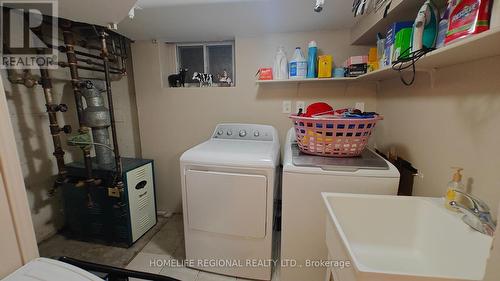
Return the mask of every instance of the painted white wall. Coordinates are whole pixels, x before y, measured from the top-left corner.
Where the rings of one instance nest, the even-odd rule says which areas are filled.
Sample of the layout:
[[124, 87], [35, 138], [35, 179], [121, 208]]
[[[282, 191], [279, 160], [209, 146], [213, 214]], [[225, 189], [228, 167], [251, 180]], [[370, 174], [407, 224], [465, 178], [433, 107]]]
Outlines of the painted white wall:
[[21, 266], [39, 255], [25, 189], [15, 143], [13, 129], [10, 122], [8, 114], [7, 102], [4, 93], [4, 89], [2, 81], [0, 79], [0, 224], [2, 227], [2, 236], [0, 240], [0, 274], [0, 278], [3, 278]]
[[317, 101], [326, 101], [337, 107], [355, 106], [355, 102], [365, 102], [367, 110], [376, 110], [375, 84], [345, 83], [321, 83], [296, 85], [256, 86], [255, 75], [259, 67], [267, 67], [272, 66], [277, 47], [281, 45], [286, 46], [289, 58], [297, 45], [305, 48], [310, 40], [317, 40], [320, 49], [325, 53], [333, 54], [335, 60], [339, 65], [350, 55], [367, 53], [367, 47], [349, 47], [350, 32], [346, 31], [318, 32], [273, 34], [255, 37], [237, 37], [235, 42], [236, 88], [162, 88], [163, 78], [175, 70], [174, 63], [175, 53], [164, 43], [153, 44], [149, 41], [136, 41], [132, 46], [132, 50], [143, 156], [155, 160], [158, 209], [171, 212], [181, 211], [181, 196], [179, 158], [184, 151], [209, 138], [216, 124], [223, 122], [237, 122], [270, 124], [278, 129], [283, 144], [286, 132], [292, 125], [286, 114], [281, 113], [283, 100], [295, 101], [300, 100], [310, 103]]
[[451, 180], [453, 172], [450, 166], [464, 167], [464, 182], [467, 186], [468, 191], [483, 199], [495, 210], [500, 200], [500, 178], [497, 171], [500, 166], [500, 134], [498, 127], [500, 120], [500, 81], [498, 77], [498, 69], [500, 65], [500, 57], [494, 57], [465, 64], [457, 65], [437, 70], [433, 88], [427, 74], [419, 73], [416, 80], [416, 84], [411, 87], [406, 87], [397, 79], [382, 83], [377, 97], [378, 111], [384, 114], [385, 118], [377, 129], [376, 139], [379, 147], [386, 151], [392, 146], [396, 147], [400, 155], [411, 162], [424, 175], [423, 179], [415, 178], [414, 195], [437, 197], [445, 194], [447, 182]]
[[[41, 241], [51, 236], [61, 227], [63, 222], [62, 209], [62, 203], [59, 195], [51, 198], [47, 194], [52, 186], [57, 170], [56, 162], [53, 156], [53, 146], [42, 88], [38, 86], [30, 90], [22, 85], [13, 84], [8, 81], [6, 71], [2, 69], [1, 74], [7, 98], [10, 119], [13, 126], [23, 173], [28, 194], [37, 241]], [[118, 81], [112, 82], [116, 115], [118, 139], [122, 156], [136, 157], [141, 155], [138, 123], [131, 62], [129, 62], [129, 76], [125, 77]], [[76, 131], [78, 127], [73, 91], [70, 83], [69, 69], [61, 68], [57, 70], [49, 71], [53, 81], [53, 92], [57, 103], [66, 103], [69, 107], [69, 111], [63, 114], [58, 113], [59, 121], [61, 126], [68, 124]], [[81, 158], [81, 151], [77, 148], [64, 146], [66, 152], [65, 159], [67, 163]], [[80, 76], [103, 78], [103, 74], [81, 71]], [[39, 76], [38, 70], [32, 70], [33, 75]], [[65, 61], [65, 55], [60, 53], [61, 60]], [[63, 135], [63, 143], [67, 137]]]
[[492, 12], [490, 28], [500, 28], [500, 1], [494, 1], [493, 3]]

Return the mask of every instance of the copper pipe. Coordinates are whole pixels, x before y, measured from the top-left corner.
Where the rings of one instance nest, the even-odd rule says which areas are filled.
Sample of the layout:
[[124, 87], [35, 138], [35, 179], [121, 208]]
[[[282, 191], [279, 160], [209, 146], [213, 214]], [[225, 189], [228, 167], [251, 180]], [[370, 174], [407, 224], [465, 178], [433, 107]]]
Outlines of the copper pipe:
[[[77, 61], [80, 62], [82, 62], [89, 65], [93, 65], [97, 66], [104, 67], [104, 64], [96, 62], [90, 59], [86, 59], [77, 57]], [[123, 69], [114, 67], [110, 67], [110, 70], [120, 73], [124, 73], [126, 71]], [[102, 68], [101, 71], [104, 71]], [[113, 73], [112, 71], [111, 73]]]
[[[81, 69], [91, 71], [103, 72], [104, 74], [105, 70], [103, 69], [94, 67], [78, 65], [76, 67], [77, 69]], [[61, 67], [67, 67], [71, 68], [71, 64], [66, 62], [60, 62], [57, 64]], [[110, 71], [111, 74], [123, 75], [125, 71], [121, 70], [119, 71]]]
[[[102, 46], [96, 46], [92, 45], [86, 40], [79, 40], [78, 43], [78, 45], [82, 47], [87, 49], [94, 50], [102, 51]], [[112, 58], [114, 59], [118, 57], [122, 57], [122, 55], [117, 53], [116, 50], [113, 50], [113, 52], [110, 52], [108, 49], [108, 58]], [[108, 44], [106, 42], [106, 50], [108, 46], [107, 46]], [[112, 45], [111, 45], [112, 47], [114, 46]]]
[[122, 166], [121, 161], [118, 144], [116, 128], [114, 110], [112, 94], [110, 79], [110, 73], [108, 55], [108, 51], [106, 41], [107, 33], [103, 31], [100, 32], [102, 50], [101, 54], [103, 61], [105, 77], [107, 97], [108, 99], [108, 105], [110, 113], [111, 129], [112, 133], [113, 145], [115, 159], [116, 171], [116, 175], [121, 183], [122, 170]]
[[126, 74], [127, 64], [126, 66], [126, 61], [127, 55], [128, 57], [127, 50], [128, 46], [123, 38], [124, 37], [120, 37], [119, 42], [120, 40], [120, 49], [123, 56], [121, 58], [121, 67], [125, 70], [125, 74]]
[[23, 74], [21, 75], [13, 73], [15, 72], [11, 69], [7, 69], [8, 79], [12, 84], [19, 84], [23, 85], [28, 88], [32, 88], [38, 84], [38, 79], [36, 78], [32, 75], [31, 74], [29, 70], [23, 70]]
[[[74, 47], [75, 45], [75, 41], [73, 32], [71, 30], [71, 22], [65, 21], [63, 25], [63, 36], [64, 42], [66, 46], [66, 54], [69, 68], [70, 68], [71, 81], [73, 88], [78, 115], [79, 127], [79, 131], [82, 133], [88, 131], [88, 128], [84, 122], [83, 113], [83, 108], [82, 95], [79, 88], [80, 85], [78, 73], [78, 66]], [[92, 182], [94, 181], [93, 176], [92, 166], [92, 162], [89, 148], [82, 149], [83, 150], [87, 181]]]
[[[83, 56], [96, 59], [102, 59], [102, 57], [97, 55], [96, 55], [75, 50], [74, 51], [74, 52], [76, 55]], [[49, 47], [55, 48], [59, 50], [61, 52], [66, 53], [67, 51], [65, 47], [63, 46], [56, 47], [56, 46], [49, 45]], [[110, 58], [109, 61], [113, 63], [116, 63], [117, 61], [116, 59], [112, 58]]]
[[54, 151], [53, 155], [55, 156], [58, 170], [58, 175], [54, 184], [54, 189], [48, 194], [53, 194], [56, 188], [62, 184], [67, 180], [67, 173], [64, 158], [65, 153], [62, 148], [62, 144], [60, 135], [61, 131], [70, 132], [70, 130], [64, 128], [69, 128], [71, 127], [60, 128], [57, 117], [57, 111], [66, 111], [62, 106], [55, 103], [53, 99], [52, 88], [52, 83], [49, 74], [48, 70], [45, 68], [40, 68], [40, 72], [41, 76], [40, 82], [42, 86], [46, 103], [47, 112], [49, 117], [50, 130], [52, 137], [54, 147]]

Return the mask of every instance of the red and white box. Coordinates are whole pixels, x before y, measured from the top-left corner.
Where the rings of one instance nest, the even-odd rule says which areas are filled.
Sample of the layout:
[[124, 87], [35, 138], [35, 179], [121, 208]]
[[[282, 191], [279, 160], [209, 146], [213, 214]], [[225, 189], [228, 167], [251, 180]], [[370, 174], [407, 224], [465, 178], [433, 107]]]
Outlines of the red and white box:
[[344, 63], [343, 67], [348, 67], [351, 65], [360, 64], [364, 64], [368, 63], [368, 56], [364, 55], [366, 56], [352, 56], [347, 59]]

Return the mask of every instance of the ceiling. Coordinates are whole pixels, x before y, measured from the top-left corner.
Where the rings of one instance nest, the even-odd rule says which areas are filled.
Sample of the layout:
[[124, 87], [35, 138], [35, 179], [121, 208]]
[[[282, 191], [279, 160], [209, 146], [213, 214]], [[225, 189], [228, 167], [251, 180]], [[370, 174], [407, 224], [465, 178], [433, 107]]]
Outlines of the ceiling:
[[104, 1], [100, 0], [87, 0], [83, 1], [79, 0], [58, 0], [58, 16], [62, 18], [69, 19], [75, 21], [106, 26], [111, 23], [117, 23], [127, 16], [129, 10], [133, 7], [137, 0], [108, 0]]
[[127, 17], [118, 25], [118, 31], [134, 40], [143, 40], [156, 39], [168, 42], [218, 41], [232, 39], [236, 36], [251, 36], [265, 33], [288, 32], [341, 29], [351, 27], [354, 21], [351, 11], [352, 0], [325, 0], [325, 5], [321, 14], [313, 11], [315, 0], [140, 0], [136, 3], [139, 8], [135, 10], [135, 17], [131, 19]]

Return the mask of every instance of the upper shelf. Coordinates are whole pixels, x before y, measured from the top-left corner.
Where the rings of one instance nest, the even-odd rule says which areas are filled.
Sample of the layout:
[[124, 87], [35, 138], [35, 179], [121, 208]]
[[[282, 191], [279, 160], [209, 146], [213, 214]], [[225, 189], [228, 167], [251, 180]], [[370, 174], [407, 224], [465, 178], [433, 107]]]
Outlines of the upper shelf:
[[[477, 60], [496, 56], [500, 56], [500, 28], [495, 28], [451, 44], [427, 54], [416, 63], [417, 70], [422, 71], [436, 69]], [[386, 68], [365, 74], [355, 78], [348, 78], [314, 79], [270, 81], [257, 81], [258, 84], [279, 83], [300, 83], [307, 82], [312, 83], [320, 81], [323, 82], [339, 82], [362, 81], [381, 81], [399, 77], [399, 73], [389, 68]]]
[[414, 21], [418, 11], [425, 1], [426, 0], [391, 0], [388, 5], [385, 5], [378, 10], [364, 16], [351, 30], [351, 43], [354, 45], [375, 45], [376, 43], [377, 33], [381, 33], [385, 35], [388, 26], [393, 22], [409, 20]]

